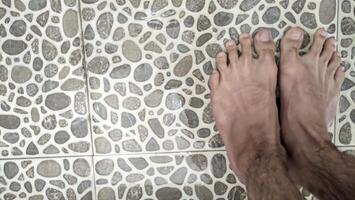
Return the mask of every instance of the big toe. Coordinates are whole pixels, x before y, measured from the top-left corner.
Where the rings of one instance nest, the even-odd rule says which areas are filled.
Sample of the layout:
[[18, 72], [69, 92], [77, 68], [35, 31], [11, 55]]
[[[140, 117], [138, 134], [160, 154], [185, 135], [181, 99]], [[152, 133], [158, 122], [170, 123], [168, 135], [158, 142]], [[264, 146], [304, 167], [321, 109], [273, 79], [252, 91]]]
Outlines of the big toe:
[[291, 57], [294, 58], [298, 56], [298, 51], [302, 44], [304, 34], [303, 30], [297, 27], [294, 27], [287, 31], [285, 35], [281, 40], [281, 59], [287, 59]]
[[270, 31], [266, 29], [263, 29], [256, 34], [254, 41], [255, 49], [259, 57], [259, 59], [263, 60], [274, 61], [275, 56], [275, 45], [273, 40], [272, 35]]

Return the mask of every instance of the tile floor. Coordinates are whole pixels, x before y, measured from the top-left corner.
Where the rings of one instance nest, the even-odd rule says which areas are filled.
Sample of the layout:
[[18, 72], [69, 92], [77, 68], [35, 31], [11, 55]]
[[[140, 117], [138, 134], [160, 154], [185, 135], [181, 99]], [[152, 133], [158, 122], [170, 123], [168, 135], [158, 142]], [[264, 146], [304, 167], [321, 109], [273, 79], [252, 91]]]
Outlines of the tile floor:
[[[339, 110], [334, 123], [329, 129], [336, 145], [351, 152], [355, 147], [355, 88], [355, 0], [284, 0], [280, 1], [268, 0], [70, 0], [1, 0], [0, 5], [0, 199], [185, 199], [246, 199], [245, 188], [234, 176], [228, 166], [223, 145], [214, 124], [209, 99], [208, 77], [214, 66], [214, 55], [223, 49], [223, 43], [229, 39], [238, 40], [238, 35], [243, 32], [255, 33], [261, 27], [270, 27], [276, 42], [290, 26], [300, 26], [307, 32], [302, 50], [307, 51], [314, 32], [318, 27], [323, 27], [338, 40], [338, 48], [342, 55], [346, 69], [346, 80], [342, 87]], [[309, 193], [303, 192], [307, 199], [313, 198]]]

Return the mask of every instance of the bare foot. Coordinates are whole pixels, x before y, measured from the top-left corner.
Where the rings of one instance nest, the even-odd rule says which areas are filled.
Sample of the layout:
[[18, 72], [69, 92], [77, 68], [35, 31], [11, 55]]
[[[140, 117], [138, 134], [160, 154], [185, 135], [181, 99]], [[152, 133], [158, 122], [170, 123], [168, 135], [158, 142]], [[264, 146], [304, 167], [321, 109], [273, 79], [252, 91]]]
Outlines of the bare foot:
[[308, 151], [311, 148], [321, 148], [322, 145], [330, 142], [330, 138], [327, 132], [327, 127], [334, 118], [337, 106], [337, 102], [340, 90], [340, 86], [344, 79], [344, 68], [340, 66], [341, 59], [339, 55], [336, 51], [336, 40], [333, 38], [327, 38], [327, 32], [323, 29], [319, 29], [315, 34], [313, 43], [308, 53], [302, 56], [299, 55], [298, 51], [302, 43], [304, 32], [299, 28], [291, 28], [281, 40], [281, 51], [279, 79], [281, 92], [281, 118], [282, 138], [285, 143], [285, 147], [291, 154]]
[[275, 98], [275, 90], [277, 79], [277, 69], [274, 57], [275, 46], [270, 32], [265, 29], [256, 35], [254, 43], [259, 58], [253, 58], [252, 53], [252, 44], [253, 40], [248, 33], [240, 35], [241, 53], [240, 57], [237, 51], [237, 47], [234, 41], [230, 41], [226, 43], [227, 54], [223, 52], [219, 53], [216, 58], [217, 66], [218, 71], [214, 71], [210, 78], [211, 90], [211, 98], [215, 120], [227, 150], [228, 156], [233, 170], [237, 175], [241, 181], [245, 181], [247, 175], [247, 171], [260, 145], [270, 147], [280, 146], [278, 116]]

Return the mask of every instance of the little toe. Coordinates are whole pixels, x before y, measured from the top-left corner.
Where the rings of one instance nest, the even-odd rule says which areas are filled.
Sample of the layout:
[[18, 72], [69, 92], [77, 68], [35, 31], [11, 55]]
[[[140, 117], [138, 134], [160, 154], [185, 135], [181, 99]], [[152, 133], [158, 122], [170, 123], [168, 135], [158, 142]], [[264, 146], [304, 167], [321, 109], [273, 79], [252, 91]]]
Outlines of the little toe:
[[241, 52], [242, 50], [241, 58], [249, 60], [253, 59], [252, 58], [252, 40], [251, 36], [247, 33], [242, 33], [240, 36], [239, 40], [241, 45]]
[[336, 47], [337, 43], [335, 39], [336, 38], [328, 38], [325, 42], [322, 53], [321, 54], [320, 58], [323, 63], [328, 64], [330, 60], [331, 59], [333, 54], [336, 50]]
[[233, 40], [228, 41], [225, 45], [225, 46], [227, 50], [229, 60], [229, 64], [232, 66], [236, 66], [236, 63], [238, 59], [237, 45], [236, 44]]
[[275, 48], [276, 50], [275, 44], [273, 40], [272, 35], [270, 31], [266, 29], [263, 29], [256, 34], [254, 42], [256, 52], [261, 60], [275, 61]]
[[221, 52], [217, 54], [216, 57], [216, 61], [217, 69], [220, 71], [218, 72], [224, 73], [227, 69], [228, 68], [227, 61], [227, 57], [226, 53], [222, 52]]
[[345, 76], [345, 70], [344, 66], [339, 66], [336, 71], [334, 77], [334, 79], [338, 87], [339, 88], [340, 88], [344, 80]]
[[309, 52], [312, 56], [319, 56], [321, 54], [326, 38], [328, 34], [325, 30], [324, 28], [320, 28], [322, 29], [318, 29], [316, 33], [314, 35], [314, 39]]
[[332, 56], [329, 62], [327, 70], [327, 73], [329, 73], [329, 76], [334, 76], [334, 75], [339, 67], [339, 66], [341, 63], [341, 55], [337, 52], [333, 52]]
[[295, 58], [298, 56], [299, 52], [299, 48], [301, 47], [303, 40], [304, 33], [303, 30], [297, 27], [294, 27], [287, 31], [284, 37], [282, 37], [281, 42], [281, 59], [287, 59], [291, 57]]

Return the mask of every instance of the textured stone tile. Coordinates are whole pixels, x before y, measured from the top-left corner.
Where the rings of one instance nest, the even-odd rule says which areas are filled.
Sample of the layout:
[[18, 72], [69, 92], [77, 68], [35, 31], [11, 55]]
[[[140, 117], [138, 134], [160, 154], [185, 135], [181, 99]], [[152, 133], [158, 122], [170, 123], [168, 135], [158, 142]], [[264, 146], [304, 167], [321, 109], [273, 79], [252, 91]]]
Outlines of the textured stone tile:
[[[291, 26], [301, 26], [307, 32], [303, 46], [307, 50], [315, 29], [325, 27], [331, 35], [336, 33], [336, 1], [323, 0], [320, 3], [302, 0], [284, 1], [266, 1], [234, 0], [218, 1], [203, 0], [195, 1], [189, 0], [119, 1], [95, 1], [82, 0], [81, 7], [85, 45], [85, 57], [87, 63], [91, 110], [95, 155], [121, 153], [186, 151], [195, 150], [222, 149], [223, 145], [214, 126], [209, 97], [208, 78], [214, 66], [214, 56], [223, 49], [223, 43], [228, 39], [238, 39], [238, 35], [243, 32], [255, 33], [261, 27], [270, 28], [276, 41]], [[326, 12], [327, 16], [319, 16]]]
[[123, 156], [94, 156], [95, 170], [96, 196], [98, 200], [109, 199], [171, 199], [202, 199], [206, 200], [211, 199], [246, 199], [245, 188], [236, 179], [229, 167], [225, 152], [204, 152], [200, 153], [154, 154]]
[[66, 199], [75, 200], [73, 199], [89, 200], [93, 199], [94, 189], [94, 185], [92, 165], [92, 157], [83, 157], [79, 158], [59, 158], [37, 159], [0, 160], [0, 199], [6, 199], [10, 200], [15, 199], [23, 199], [38, 200], [43, 199], [54, 200], [59, 199], [63, 200]]
[[345, 77], [346, 77], [341, 89], [341, 93], [339, 105], [336, 122], [336, 145], [340, 146], [355, 145], [354, 133], [355, 135], [355, 87], [354, 89], [355, 81], [355, 14], [354, 12], [355, 8], [355, 1], [342, 0], [339, 5], [338, 36], [338, 48], [342, 56], [343, 60], [343, 64], [346, 69]]
[[88, 121], [88, 112], [84, 74], [82, 48], [79, 22], [78, 1], [55, 1], [35, 0], [25, 1], [17, 0], [15, 1], [3, 1], [0, 5], [0, 152], [2, 158], [11, 157], [51, 156], [56, 155], [91, 154], [91, 149]]

